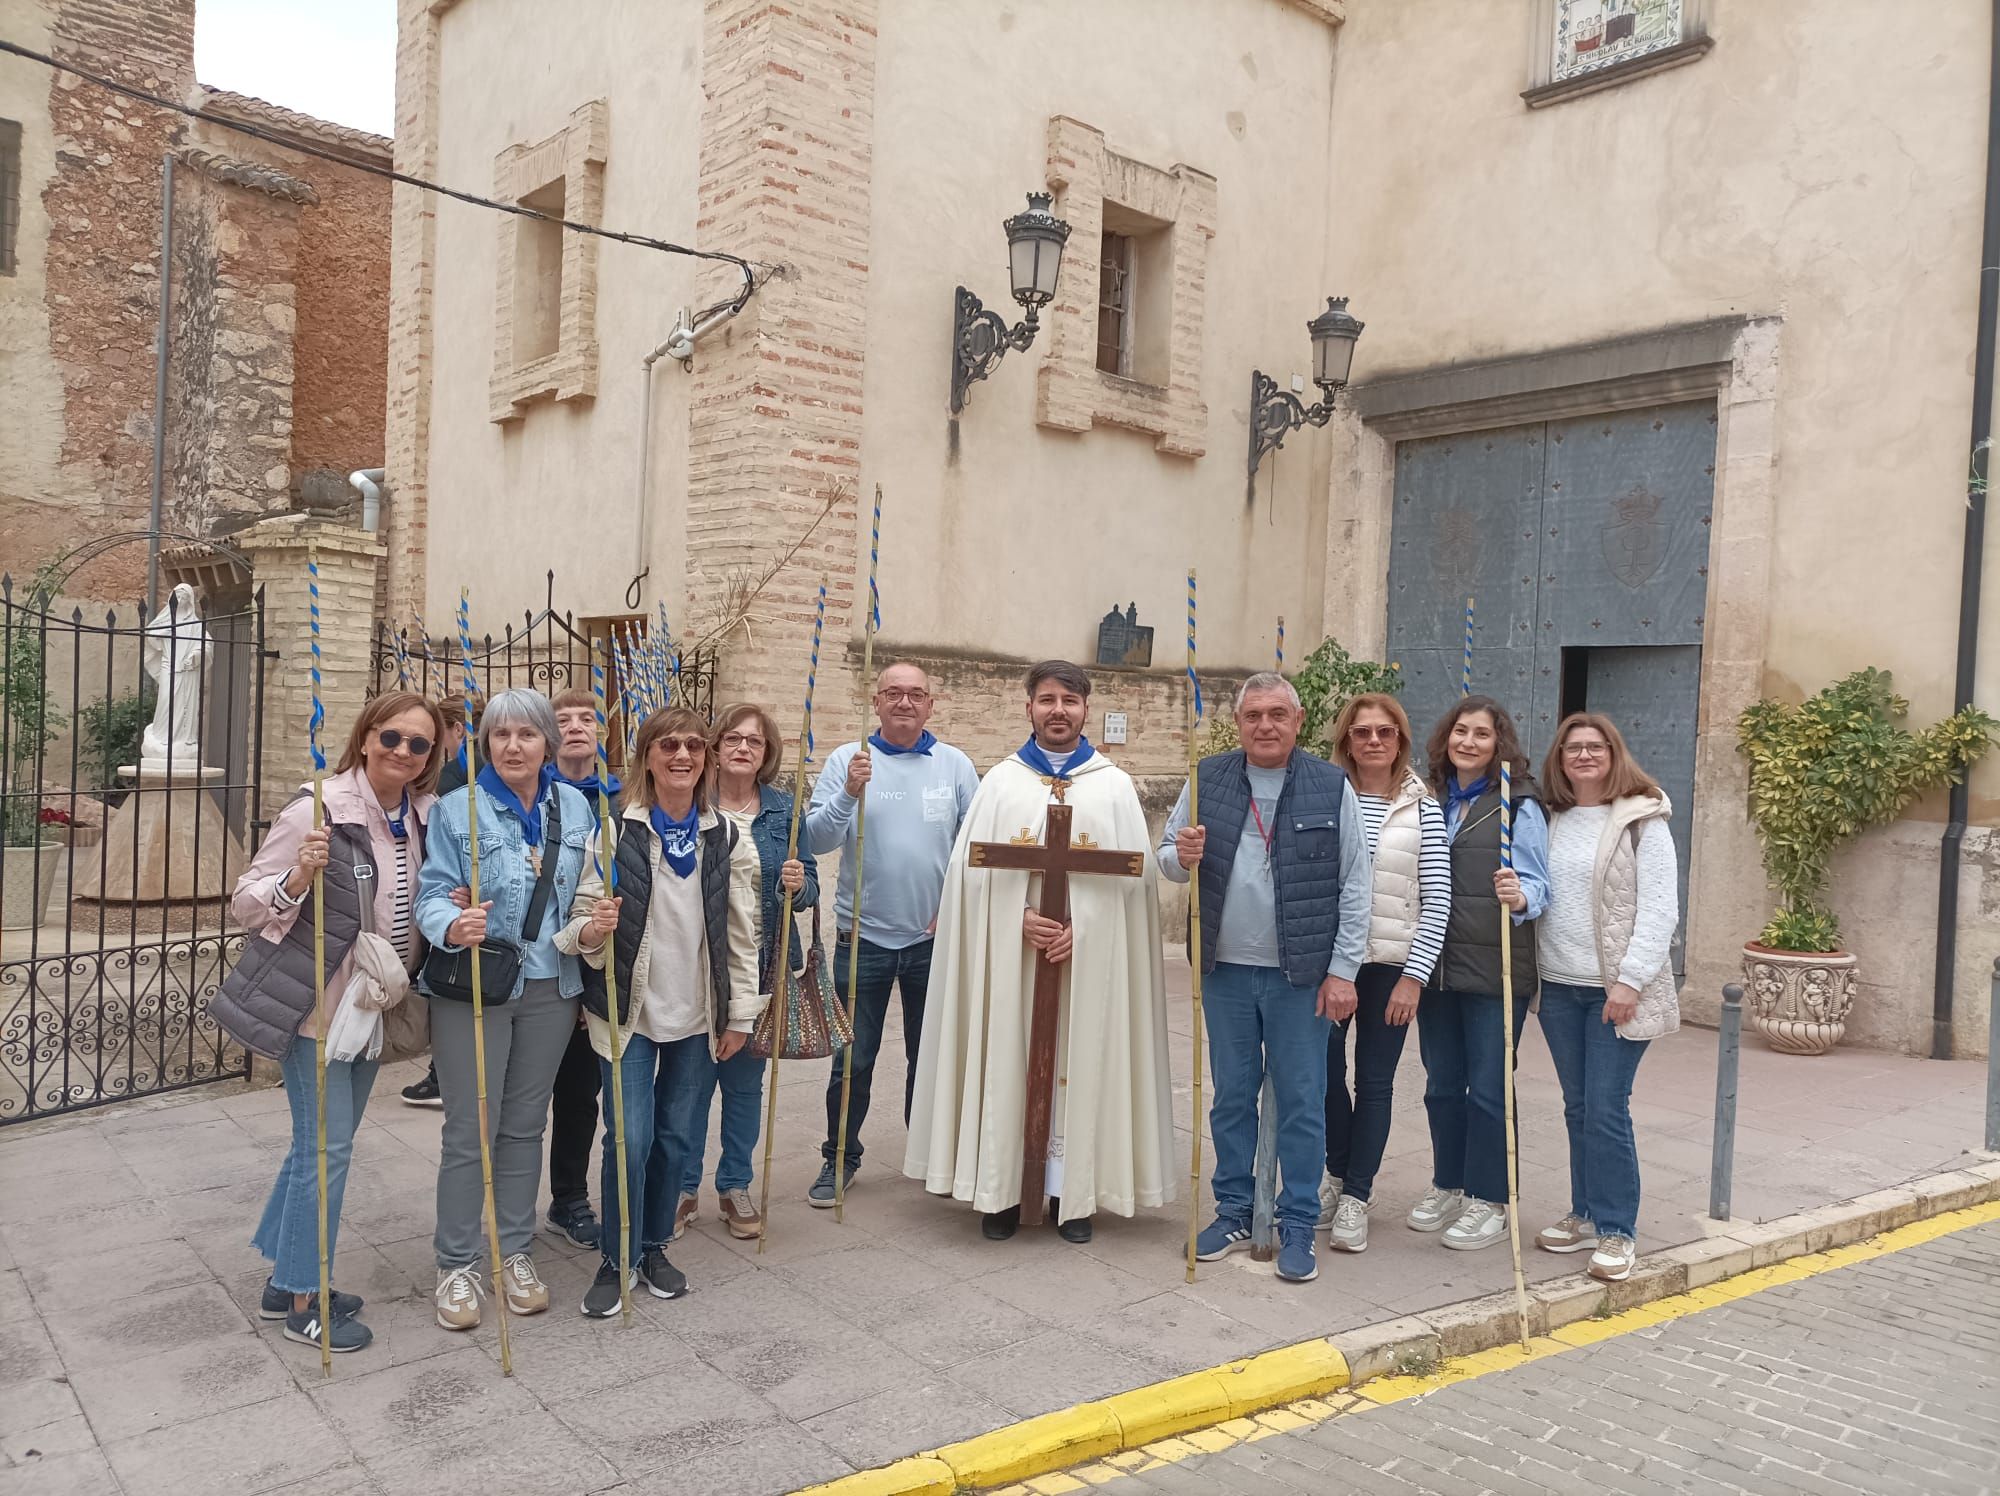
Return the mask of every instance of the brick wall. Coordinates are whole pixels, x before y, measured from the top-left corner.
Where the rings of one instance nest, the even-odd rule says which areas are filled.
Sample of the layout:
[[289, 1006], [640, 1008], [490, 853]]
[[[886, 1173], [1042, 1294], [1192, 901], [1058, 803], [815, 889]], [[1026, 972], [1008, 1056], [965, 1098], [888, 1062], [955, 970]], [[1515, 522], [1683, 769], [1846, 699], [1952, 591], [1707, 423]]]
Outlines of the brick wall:
[[[857, 499], [862, 505], [860, 456], [863, 332], [867, 287], [872, 114], [877, 7], [874, 0], [796, 0], [783, 7], [764, 0], [708, 0], [704, 12], [702, 141], [699, 168], [698, 244], [793, 268], [797, 273], [767, 280], [743, 314], [705, 348], [695, 365], [688, 446], [687, 519], [690, 613], [699, 618], [723, 613], [732, 572], [767, 562], [807, 530], [831, 485], [844, 485], [844, 500], [757, 603], [754, 635], [734, 634], [724, 650], [724, 672], [742, 694], [770, 702], [800, 699], [819, 577], [829, 578], [828, 640], [851, 638], [855, 625]], [[822, 672], [823, 732], [853, 731], [853, 690]]]
[[[318, 200], [301, 211], [296, 258], [292, 460], [295, 473], [324, 468], [344, 473], [383, 465], [390, 283], [389, 244], [392, 184], [384, 177], [322, 165], [304, 169], [315, 185]], [[381, 163], [389, 162], [385, 140]]]

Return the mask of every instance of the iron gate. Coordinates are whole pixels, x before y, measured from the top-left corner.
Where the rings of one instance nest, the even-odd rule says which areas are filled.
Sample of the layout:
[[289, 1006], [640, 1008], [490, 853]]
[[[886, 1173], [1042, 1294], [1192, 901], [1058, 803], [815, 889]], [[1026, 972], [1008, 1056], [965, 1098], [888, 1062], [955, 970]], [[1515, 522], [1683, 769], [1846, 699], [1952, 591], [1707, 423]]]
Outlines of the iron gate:
[[[0, 871], [0, 1125], [248, 1074], [250, 1056], [215, 1026], [208, 1006], [246, 939], [228, 911], [228, 895], [260, 839], [261, 714], [266, 653], [262, 589], [231, 611], [188, 617], [174, 603], [153, 618], [107, 611], [101, 624], [52, 611], [46, 589], [0, 578], [0, 805], [6, 848]], [[141, 738], [154, 718], [195, 733], [192, 756], [166, 731], [162, 757], [142, 764]], [[149, 642], [154, 656], [178, 657], [184, 669], [163, 671], [157, 687], [145, 659]]]

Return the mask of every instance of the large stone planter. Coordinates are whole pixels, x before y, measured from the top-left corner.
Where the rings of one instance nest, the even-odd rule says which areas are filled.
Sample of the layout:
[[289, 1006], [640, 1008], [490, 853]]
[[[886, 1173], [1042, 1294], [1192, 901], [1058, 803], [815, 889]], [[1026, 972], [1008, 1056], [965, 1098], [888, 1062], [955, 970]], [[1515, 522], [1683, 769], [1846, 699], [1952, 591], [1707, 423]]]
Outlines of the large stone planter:
[[1810, 1055], [1826, 1053], [1845, 1035], [1845, 1021], [1854, 999], [1858, 958], [1849, 952], [1805, 953], [1782, 951], [1748, 942], [1744, 949], [1745, 988], [1750, 1001], [1751, 1023], [1775, 1051]]
[[42, 923], [60, 872], [60, 860], [65, 848], [51, 840], [35, 847], [8, 846], [4, 850], [4, 896], [0, 898], [0, 927], [8, 930], [31, 928]]

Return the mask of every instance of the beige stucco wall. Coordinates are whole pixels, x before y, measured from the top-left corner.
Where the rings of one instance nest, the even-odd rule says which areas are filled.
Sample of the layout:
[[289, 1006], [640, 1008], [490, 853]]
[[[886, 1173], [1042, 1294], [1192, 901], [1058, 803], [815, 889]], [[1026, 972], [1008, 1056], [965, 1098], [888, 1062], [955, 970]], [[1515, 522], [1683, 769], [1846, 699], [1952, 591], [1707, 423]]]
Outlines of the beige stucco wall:
[[[1245, 502], [1248, 384], [1254, 366], [1281, 378], [1310, 370], [1304, 323], [1324, 304], [1325, 258], [1328, 100], [1335, 29], [1301, 9], [1253, 0], [1180, 0], [1168, 21], [1150, 0], [964, 7], [898, 0], [883, 4], [877, 68], [872, 250], [867, 329], [864, 466], [895, 506], [882, 542], [885, 637], [1029, 657], [1094, 652], [1097, 621], [1109, 606], [1136, 601], [1141, 622], [1155, 625], [1155, 666], [1178, 664], [1186, 567], [1201, 565], [1203, 661], [1222, 668], [1266, 663], [1278, 614], [1286, 614], [1295, 656], [1319, 615], [1326, 443], [1307, 430], [1265, 464], [1254, 509]], [[1181, 162], [1215, 178], [1216, 232], [1209, 245], [1200, 392], [1208, 407], [1205, 456], [1163, 455], [1150, 434], [1101, 424], [1081, 434], [1036, 425], [1037, 370], [1049, 349], [1049, 332], [973, 388], [952, 460], [947, 402], [953, 290], [961, 282], [1014, 322], [1001, 221], [1045, 182], [1050, 117], [1060, 114], [1102, 131], [1111, 150], [1164, 170]], [[1096, 259], [1097, 245], [1072, 237], [1065, 265]]]
[[[734, 272], [638, 248], [605, 243], [600, 250], [596, 329], [600, 347], [597, 399], [535, 405], [521, 421], [498, 425], [489, 419], [498, 238], [495, 214], [443, 201], [438, 206], [426, 620], [437, 633], [448, 627], [460, 585], [472, 585], [475, 628], [496, 628], [542, 601], [547, 570], [556, 570], [558, 607], [585, 613], [617, 612], [635, 565], [641, 360], [670, 332], [679, 307], [713, 301], [735, 282]], [[436, 168], [441, 180], [490, 191], [496, 154], [511, 144], [540, 141], [564, 126], [575, 108], [601, 97], [609, 106], [609, 150], [604, 176], [604, 222], [684, 243], [695, 242], [695, 163], [699, 143], [701, 3], [691, 0], [572, 8], [556, 25], [538, 0], [466, 0], [441, 16]], [[671, 558], [684, 552], [678, 496], [684, 491], [688, 380], [676, 364], [662, 360], [654, 377], [652, 578], [646, 598], [677, 608], [683, 596]]]
[[[1331, 263], [1371, 314], [1356, 379], [1510, 357], [1734, 314], [1779, 319], [1772, 430], [1729, 433], [1723, 464], [1746, 442], [1770, 446], [1773, 525], [1726, 558], [1739, 577], [1763, 578], [1762, 673], [1748, 688], [1793, 700], [1864, 664], [1891, 669], [1923, 725], [1951, 707], [1984, 157], [1989, 7], [1967, 0], [1925, 6], [1922, 25], [1891, 25], [1871, 0], [1828, 0], [1809, 6], [1710, 0], [1713, 51], [1693, 64], [1535, 111], [1524, 106], [1532, 0], [1469, 6], [1443, 0], [1356, 3], [1339, 38]], [[1834, 895], [1866, 983], [1857, 1033], [1891, 1047], [1927, 1048], [1940, 796], [1841, 859]], [[1763, 916], [1762, 879], [1740, 833], [1741, 771], [1730, 752], [1704, 752], [1695, 855], [1697, 920], [1690, 932], [1690, 1006], [1700, 1014]], [[1961, 1050], [1983, 1049], [1987, 984], [2000, 936], [1981, 866], [1991, 853], [1980, 835], [1968, 847], [1957, 991]], [[1371, 534], [1364, 558], [1331, 551], [1329, 593], [1345, 592], [1345, 615], [1381, 627], [1381, 538]], [[2000, 607], [1988, 601], [1977, 698], [2000, 708]], [[2000, 814], [2000, 763], [1989, 763], [1974, 780], [1974, 823], [1991, 826]], [[1364, 435], [1343, 476], [1386, 482]], [[1704, 709], [1734, 699], [1724, 683], [1705, 682]], [[2000, 544], [1989, 532], [1988, 579], [2000, 569]], [[1336, 536], [1355, 510], [1336, 501]]]

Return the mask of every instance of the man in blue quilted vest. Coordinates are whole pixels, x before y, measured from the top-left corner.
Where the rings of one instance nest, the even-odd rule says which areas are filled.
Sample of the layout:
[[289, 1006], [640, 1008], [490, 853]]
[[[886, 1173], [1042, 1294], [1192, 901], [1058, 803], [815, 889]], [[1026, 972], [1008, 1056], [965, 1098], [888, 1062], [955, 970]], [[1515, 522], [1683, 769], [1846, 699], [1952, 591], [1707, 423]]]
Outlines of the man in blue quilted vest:
[[1324, 1104], [1329, 1026], [1353, 1014], [1357, 1001], [1354, 979], [1366, 952], [1372, 890], [1365, 836], [1356, 795], [1342, 770], [1296, 745], [1303, 718], [1298, 695], [1282, 674], [1250, 675], [1235, 695], [1234, 714], [1242, 747], [1201, 761], [1198, 822], [1190, 824], [1186, 786], [1164, 828], [1157, 854], [1163, 876], [1180, 883], [1199, 875], [1205, 1014], [1210, 1061], [1216, 1219], [1198, 1236], [1197, 1257], [1211, 1262], [1250, 1245], [1259, 1092], [1267, 1069], [1273, 1085], [1280, 1188], [1277, 1200], [1278, 1276], [1299, 1283], [1316, 1278], [1317, 1188], [1324, 1157]]

